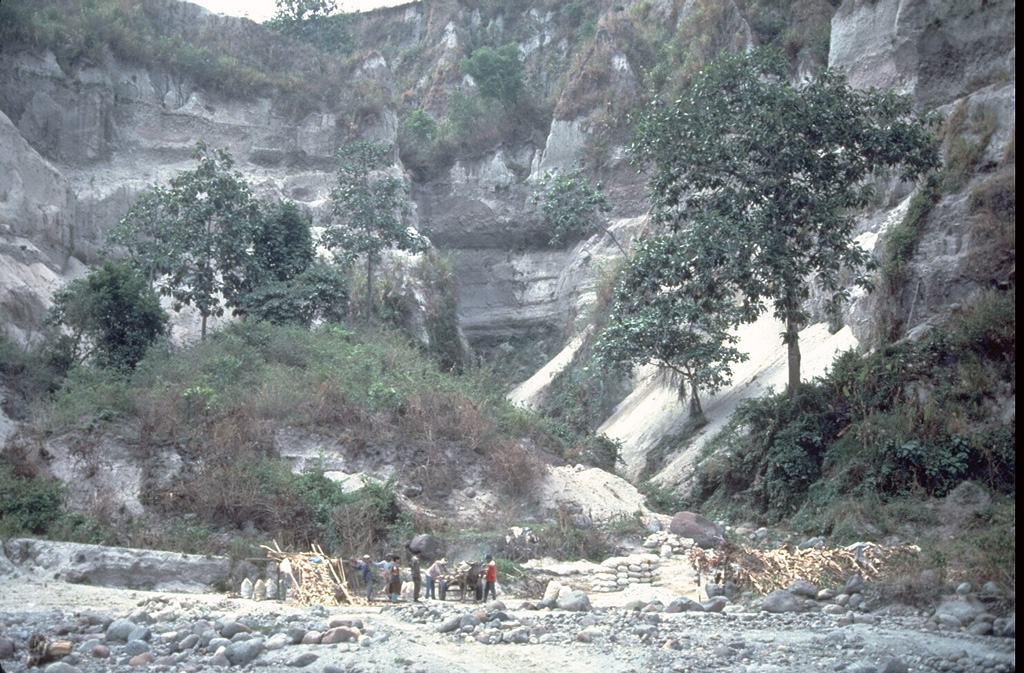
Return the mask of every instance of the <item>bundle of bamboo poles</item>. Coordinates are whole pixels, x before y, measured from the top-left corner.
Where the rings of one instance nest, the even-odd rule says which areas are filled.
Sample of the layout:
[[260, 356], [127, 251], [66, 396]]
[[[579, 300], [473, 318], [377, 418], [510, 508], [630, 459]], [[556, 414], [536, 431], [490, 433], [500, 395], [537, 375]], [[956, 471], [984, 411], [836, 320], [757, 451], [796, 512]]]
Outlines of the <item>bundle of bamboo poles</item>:
[[863, 543], [851, 547], [794, 549], [787, 547], [775, 549], [758, 549], [746, 546], [726, 543], [710, 561], [710, 566], [741, 586], [748, 586], [763, 594], [788, 586], [794, 579], [804, 579], [819, 585], [840, 585], [850, 576], [858, 573], [868, 580], [878, 580], [885, 574], [886, 566], [897, 556], [917, 555], [921, 549], [911, 545], [905, 545], [884, 547], [873, 543]]
[[331, 559], [317, 544], [311, 544], [311, 552], [286, 552], [281, 549], [275, 540], [272, 547], [261, 545], [267, 552], [267, 556], [278, 564], [279, 575], [287, 579], [291, 587], [289, 595], [292, 601], [299, 605], [308, 606], [312, 605], [367, 604], [367, 600], [350, 592], [347, 581], [343, 564], [339, 559]]

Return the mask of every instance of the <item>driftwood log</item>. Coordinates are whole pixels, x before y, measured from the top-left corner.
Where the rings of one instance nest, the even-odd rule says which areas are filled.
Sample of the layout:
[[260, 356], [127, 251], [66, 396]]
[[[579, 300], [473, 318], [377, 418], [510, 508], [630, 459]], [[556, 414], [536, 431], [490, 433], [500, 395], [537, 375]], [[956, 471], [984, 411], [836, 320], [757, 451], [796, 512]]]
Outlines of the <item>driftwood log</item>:
[[46, 662], [61, 658], [71, 654], [72, 648], [72, 642], [68, 640], [51, 641], [45, 636], [41, 634], [34, 634], [29, 638], [28, 645], [27, 667], [34, 667]]

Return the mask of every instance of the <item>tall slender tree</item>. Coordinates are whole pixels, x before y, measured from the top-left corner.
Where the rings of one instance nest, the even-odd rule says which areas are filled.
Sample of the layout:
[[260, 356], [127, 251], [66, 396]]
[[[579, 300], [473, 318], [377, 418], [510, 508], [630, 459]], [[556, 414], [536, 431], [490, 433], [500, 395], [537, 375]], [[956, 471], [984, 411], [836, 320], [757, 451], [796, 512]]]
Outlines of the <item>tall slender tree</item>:
[[339, 152], [338, 184], [331, 192], [333, 212], [337, 218], [322, 231], [321, 242], [341, 260], [362, 258], [365, 262], [367, 287], [366, 308], [368, 315], [372, 313], [373, 281], [375, 267], [381, 262], [384, 252], [392, 247], [417, 253], [426, 249], [428, 241], [406, 222], [411, 209], [403, 180], [393, 171], [389, 161], [391, 150], [386, 146], [366, 141], [357, 141], [344, 146]]

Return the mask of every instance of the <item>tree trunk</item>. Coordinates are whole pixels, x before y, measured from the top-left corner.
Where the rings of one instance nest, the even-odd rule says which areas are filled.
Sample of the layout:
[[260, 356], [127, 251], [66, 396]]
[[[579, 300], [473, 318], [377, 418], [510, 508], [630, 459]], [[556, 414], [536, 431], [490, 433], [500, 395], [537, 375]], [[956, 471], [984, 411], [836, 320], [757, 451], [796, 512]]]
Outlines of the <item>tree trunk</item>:
[[207, 329], [207, 316], [204, 312], [201, 319], [201, 341], [205, 340]]
[[703, 418], [703, 412], [699, 397], [698, 388], [691, 378], [690, 383], [690, 397], [689, 414], [691, 419], [697, 420]]
[[800, 371], [801, 357], [799, 347], [798, 324], [792, 317], [787, 320], [785, 342], [788, 348], [788, 387], [787, 392], [789, 396], [793, 396], [800, 385]]
[[367, 318], [371, 317], [373, 313], [372, 294], [372, 285], [373, 271], [372, 258], [368, 254], [367, 261], [367, 297], [366, 304]]

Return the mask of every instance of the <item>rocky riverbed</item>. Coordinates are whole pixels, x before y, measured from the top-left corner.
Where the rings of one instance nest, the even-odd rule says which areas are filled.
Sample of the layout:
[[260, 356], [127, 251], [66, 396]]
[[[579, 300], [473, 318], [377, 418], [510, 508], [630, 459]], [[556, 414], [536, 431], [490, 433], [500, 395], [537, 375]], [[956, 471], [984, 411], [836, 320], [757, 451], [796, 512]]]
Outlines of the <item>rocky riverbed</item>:
[[[701, 604], [656, 586], [580, 598], [574, 603], [558, 601], [568, 609], [504, 595], [486, 605], [456, 601], [303, 608], [274, 601], [252, 601], [214, 593], [192, 594], [124, 590], [66, 583], [25, 574], [5, 577], [0, 595], [0, 664], [7, 673], [31, 670], [59, 673], [148, 670], [194, 672], [224, 668], [253, 671], [303, 670], [327, 673], [500, 671], [621, 672], [814, 672], [885, 673], [918, 672], [1006, 673], [1015, 670], [1014, 619], [981, 616], [968, 625], [947, 611], [919, 610], [894, 602], [879, 609], [831, 609], [836, 599], [819, 600], [795, 595], [794, 612], [768, 613], [763, 599], [740, 596]], [[71, 655], [32, 670], [26, 665], [28, 641], [35, 634], [72, 643]], [[957, 603], [975, 602], [973, 595], [946, 597]]]

